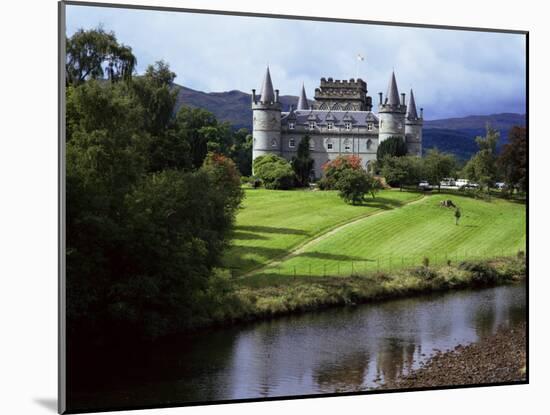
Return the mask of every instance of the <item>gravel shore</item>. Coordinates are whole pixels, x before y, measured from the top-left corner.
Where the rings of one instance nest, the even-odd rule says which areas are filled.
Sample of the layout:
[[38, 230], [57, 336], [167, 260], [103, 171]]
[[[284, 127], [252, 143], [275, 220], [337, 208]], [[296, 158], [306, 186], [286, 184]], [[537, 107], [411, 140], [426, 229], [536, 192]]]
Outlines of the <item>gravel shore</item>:
[[526, 380], [526, 330], [525, 323], [510, 329], [500, 329], [497, 333], [478, 342], [467, 346], [459, 345], [453, 351], [441, 352], [433, 356], [425, 365], [406, 376], [382, 385], [380, 389], [396, 389], [475, 384], [486, 384], [506, 382], [518, 382]]

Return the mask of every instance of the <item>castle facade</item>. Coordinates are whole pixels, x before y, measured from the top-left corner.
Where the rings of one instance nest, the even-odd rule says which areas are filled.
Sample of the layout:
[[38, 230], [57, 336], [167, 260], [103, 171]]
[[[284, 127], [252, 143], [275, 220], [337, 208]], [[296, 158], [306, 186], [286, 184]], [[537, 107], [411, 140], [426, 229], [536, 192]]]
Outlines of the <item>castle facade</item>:
[[378, 145], [389, 137], [398, 136], [406, 143], [409, 154], [422, 156], [422, 140], [423, 108], [418, 115], [412, 89], [409, 95], [407, 105], [405, 94], [399, 94], [394, 72], [392, 73], [385, 97], [379, 92], [378, 115], [372, 112], [372, 98], [368, 96], [367, 83], [361, 79], [339, 80], [321, 78], [320, 86], [316, 88], [313, 103], [308, 101], [303, 85], [296, 106], [292, 105], [288, 112], [283, 112], [279, 97], [279, 90], [273, 88], [270, 72], [267, 67], [259, 96], [252, 89], [253, 133], [253, 159], [265, 154], [276, 154], [290, 161], [295, 156], [299, 142], [307, 134], [310, 138], [310, 148], [311, 156], [314, 160], [314, 176], [318, 178], [322, 175], [322, 167], [327, 161], [332, 160], [341, 155], [359, 155], [365, 170], [376, 157]]

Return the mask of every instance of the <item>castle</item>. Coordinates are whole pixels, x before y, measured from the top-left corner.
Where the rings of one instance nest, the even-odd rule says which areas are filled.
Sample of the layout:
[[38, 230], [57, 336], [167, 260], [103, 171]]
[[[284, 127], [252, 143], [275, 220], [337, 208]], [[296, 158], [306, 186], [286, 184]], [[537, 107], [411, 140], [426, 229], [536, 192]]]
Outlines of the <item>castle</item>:
[[406, 143], [409, 154], [422, 156], [422, 140], [423, 108], [418, 115], [412, 89], [405, 105], [405, 93], [399, 94], [394, 72], [391, 76], [386, 95], [379, 93], [378, 115], [372, 112], [372, 98], [368, 96], [367, 83], [361, 79], [339, 80], [321, 78], [320, 87], [315, 89], [314, 102], [310, 106], [303, 84], [296, 107], [292, 105], [289, 112], [283, 112], [279, 97], [279, 90], [273, 88], [270, 72], [267, 67], [259, 97], [252, 89], [253, 133], [253, 159], [264, 154], [277, 154], [290, 161], [295, 156], [299, 142], [307, 134], [310, 138], [310, 152], [314, 162], [314, 176], [321, 177], [323, 164], [341, 155], [355, 155], [360, 157], [366, 170], [370, 162], [376, 159], [378, 145], [389, 137], [398, 136]]

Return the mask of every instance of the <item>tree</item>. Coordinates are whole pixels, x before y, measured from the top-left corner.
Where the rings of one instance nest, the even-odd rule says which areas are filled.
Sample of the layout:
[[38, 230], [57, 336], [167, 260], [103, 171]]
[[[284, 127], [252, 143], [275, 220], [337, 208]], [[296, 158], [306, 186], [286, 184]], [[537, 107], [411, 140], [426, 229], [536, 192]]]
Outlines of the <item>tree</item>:
[[339, 196], [348, 203], [359, 204], [363, 202], [367, 194], [371, 194], [373, 198], [378, 190], [378, 182], [370, 175], [362, 169], [347, 169], [340, 174], [334, 188], [339, 191]]
[[[233, 162], [223, 155], [205, 155], [198, 168], [178, 157], [178, 151], [187, 152], [189, 132], [177, 129], [171, 114], [170, 96], [161, 94], [171, 77], [163, 65], [138, 80], [108, 83], [91, 80], [67, 88], [67, 223], [66, 227], [67, 289], [67, 327], [80, 338], [88, 339], [91, 330], [94, 338], [131, 334], [152, 337], [178, 332], [208, 318], [212, 311], [205, 296], [214, 289], [212, 283], [230, 238], [236, 211], [242, 198], [239, 176]], [[191, 117], [193, 129], [200, 132], [206, 126], [217, 125], [217, 121], [209, 117]], [[168, 99], [162, 105], [154, 106], [155, 96]]]
[[381, 164], [381, 175], [385, 178], [386, 182], [392, 186], [399, 186], [401, 190], [404, 185], [410, 185], [416, 183], [421, 179], [423, 168], [422, 164], [423, 162], [421, 158], [414, 156], [393, 157], [387, 156], [377, 163]]
[[326, 190], [334, 189], [337, 181], [343, 172], [349, 169], [354, 170], [362, 170], [360, 157], [353, 155], [348, 156], [338, 156], [336, 159], [329, 161], [323, 165], [323, 178], [319, 182], [320, 188]]
[[[230, 129], [225, 125], [219, 125], [214, 115], [209, 111], [202, 109], [182, 106], [176, 115], [175, 126], [176, 132], [180, 138], [186, 141], [189, 146], [189, 151], [193, 168], [200, 168], [208, 152], [211, 151], [223, 152], [226, 148], [225, 143], [223, 145], [219, 144], [226, 139]], [[209, 146], [209, 142], [217, 144]]]
[[137, 63], [130, 47], [118, 43], [115, 34], [111, 32], [105, 32], [102, 27], [89, 30], [80, 29], [66, 40], [66, 73], [67, 85], [77, 86], [90, 79], [109, 79], [114, 82], [122, 79], [127, 80], [131, 78]]
[[292, 188], [294, 185], [295, 174], [289, 162], [283, 158], [272, 154], [268, 154], [256, 158], [253, 163], [254, 175], [261, 179], [264, 185], [268, 189], [277, 189], [284, 190]]
[[297, 186], [304, 187], [308, 185], [312, 169], [313, 169], [314, 161], [310, 156], [310, 137], [307, 135], [302, 138], [299, 144], [297, 149], [297, 153], [296, 157], [293, 157], [291, 164], [296, 176]]
[[508, 135], [509, 139], [509, 143], [505, 144], [497, 160], [497, 165], [509, 189], [512, 190], [515, 188], [524, 192], [527, 188], [527, 130], [525, 127], [513, 126]]
[[488, 192], [490, 187], [495, 182], [498, 173], [497, 166], [496, 147], [499, 139], [500, 133], [488, 124], [487, 124], [485, 137], [480, 136], [476, 137], [476, 143], [478, 144], [479, 150], [468, 162], [463, 169], [463, 174], [469, 179], [478, 182], [482, 188], [485, 186]]
[[380, 143], [377, 150], [377, 160], [382, 160], [385, 156], [395, 157], [399, 157], [407, 155], [407, 147], [405, 141], [401, 138], [396, 136], [392, 136], [385, 140]]
[[252, 150], [253, 138], [247, 129], [243, 128], [233, 133], [233, 143], [230, 152], [230, 156], [237, 166], [242, 176], [250, 176], [252, 173]]
[[424, 173], [429, 181], [433, 184], [437, 183], [439, 191], [440, 193], [441, 185], [441, 180], [446, 177], [449, 177], [456, 168], [456, 159], [452, 154], [442, 153], [435, 149], [429, 149], [424, 159]]

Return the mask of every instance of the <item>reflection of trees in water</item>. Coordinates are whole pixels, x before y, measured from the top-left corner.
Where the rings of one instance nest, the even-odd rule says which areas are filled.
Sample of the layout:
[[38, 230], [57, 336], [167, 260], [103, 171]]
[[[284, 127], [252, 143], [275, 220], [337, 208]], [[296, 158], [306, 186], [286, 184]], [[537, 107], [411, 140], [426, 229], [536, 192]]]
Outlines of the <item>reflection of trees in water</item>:
[[388, 337], [383, 341], [379, 348], [380, 351], [377, 356], [377, 378], [383, 379], [387, 381], [395, 380], [398, 376], [404, 374], [412, 368], [414, 360], [414, 356], [416, 348], [416, 343], [409, 341], [404, 341], [400, 339], [392, 337]]
[[479, 303], [475, 306], [475, 310], [471, 314], [472, 324], [475, 329], [478, 338], [483, 338], [491, 335], [494, 331], [495, 325], [497, 318], [496, 302], [495, 302], [494, 298], [489, 298], [483, 297]]
[[363, 389], [363, 384], [368, 371], [369, 359], [369, 354], [365, 351], [356, 351], [341, 358], [334, 362], [323, 362], [313, 370], [313, 381], [317, 384], [320, 391], [329, 393], [330, 392], [359, 391]]

